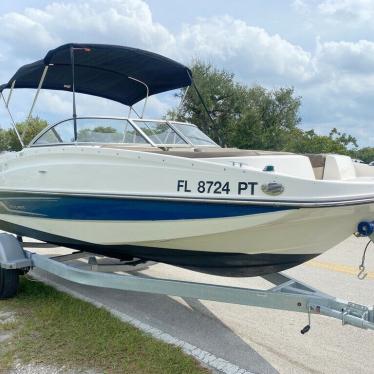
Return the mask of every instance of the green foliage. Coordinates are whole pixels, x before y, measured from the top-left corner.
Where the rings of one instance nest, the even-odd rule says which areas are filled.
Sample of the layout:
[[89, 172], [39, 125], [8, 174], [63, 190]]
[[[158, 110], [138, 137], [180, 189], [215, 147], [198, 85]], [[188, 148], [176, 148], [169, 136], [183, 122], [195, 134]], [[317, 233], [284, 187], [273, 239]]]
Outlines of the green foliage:
[[259, 149], [284, 150], [287, 146], [289, 142], [290, 136], [297, 128], [301, 120], [298, 114], [300, 103], [300, 97], [294, 97], [294, 92], [292, 88], [282, 88], [270, 91], [258, 86], [256, 87], [247, 89], [248, 102], [243, 102], [243, 107], [242, 112], [237, 121], [231, 124], [229, 130], [229, 145], [241, 148]]
[[[234, 76], [222, 70], [215, 69], [212, 65], [202, 63], [197, 61], [192, 68], [194, 79], [197, 82], [199, 90], [211, 115], [214, 119], [214, 123], [211, 122], [201, 103], [196, 91], [192, 86], [188, 91], [187, 95], [179, 112], [173, 111], [168, 114], [173, 118], [179, 120], [185, 120], [195, 124], [204, 132], [219, 144], [223, 146], [228, 144], [229, 129], [232, 123], [241, 115], [242, 103], [247, 101], [247, 91], [246, 87], [234, 82]], [[183, 97], [186, 89], [182, 89], [177, 96]]]
[[358, 149], [354, 150], [350, 152], [350, 155], [354, 158], [362, 160], [367, 163], [373, 162], [374, 160], [374, 147], [364, 147], [366, 148]]
[[148, 335], [143, 333], [131, 325], [123, 322], [106, 310], [77, 299], [43, 284], [27, 278], [21, 278], [21, 290], [15, 299], [1, 300], [0, 307], [0, 312], [10, 311], [16, 315], [16, 321], [10, 324], [0, 324], [0, 334], [5, 331], [10, 335], [8, 341], [2, 341], [0, 349], [0, 369], [10, 369], [18, 362], [29, 364], [41, 364], [64, 368], [63, 372], [73, 372], [77, 373], [90, 372], [94, 373], [169, 374], [179, 373], [202, 374], [207, 374], [208, 370], [200, 366], [198, 362], [183, 353], [181, 349], [159, 341]]
[[[270, 90], [260, 86], [248, 87], [235, 82], [233, 74], [215, 68], [211, 65], [196, 60], [191, 69], [198, 88], [211, 116], [214, 120], [214, 124], [210, 121], [194, 87], [190, 88], [181, 106], [168, 113], [173, 119], [192, 122], [219, 144], [223, 146], [251, 149], [280, 150], [301, 153], [329, 153], [352, 154], [352, 148], [357, 148], [357, 142], [355, 138], [333, 128], [328, 136], [318, 135], [313, 130], [305, 131], [300, 128], [301, 120], [299, 112], [301, 104], [301, 98], [296, 96], [293, 88], [282, 88]], [[374, 159], [374, 148], [369, 148], [357, 154], [364, 160]], [[176, 95], [182, 99], [185, 93], [184, 88]]]
[[[19, 123], [16, 124], [17, 129], [23, 139], [25, 145], [28, 145], [35, 136], [43, 129], [48, 125], [47, 121], [41, 119], [37, 117], [29, 119], [30, 120]], [[22, 149], [21, 145], [14, 129], [10, 128], [11, 129], [0, 129], [0, 152], [7, 151], [18, 151]]]
[[110, 126], [97, 126], [99, 127], [95, 127], [93, 130], [89, 130], [91, 131], [99, 133], [116, 133], [117, 131], [116, 129]]
[[348, 148], [351, 146], [357, 146], [356, 139], [349, 135], [338, 132], [335, 128], [330, 132], [329, 136], [317, 135], [314, 130], [304, 131], [300, 129], [295, 130], [290, 138], [286, 148], [289, 151], [297, 153], [328, 153], [349, 154], [350, 152]]
[[[260, 86], [250, 87], [241, 85], [234, 81], [234, 75], [222, 70], [218, 70], [211, 65], [196, 61], [192, 68], [194, 79], [212, 118], [214, 122], [210, 121], [196, 91], [192, 86], [188, 92], [180, 108], [169, 113], [173, 119], [190, 121], [195, 124], [221, 146], [234, 146], [242, 148], [282, 149], [287, 142], [289, 133], [299, 125], [300, 119], [298, 112], [300, 105], [300, 97], [294, 97], [294, 90], [290, 88], [282, 88], [270, 91]], [[183, 97], [185, 93], [185, 88], [179, 92], [178, 96]]]

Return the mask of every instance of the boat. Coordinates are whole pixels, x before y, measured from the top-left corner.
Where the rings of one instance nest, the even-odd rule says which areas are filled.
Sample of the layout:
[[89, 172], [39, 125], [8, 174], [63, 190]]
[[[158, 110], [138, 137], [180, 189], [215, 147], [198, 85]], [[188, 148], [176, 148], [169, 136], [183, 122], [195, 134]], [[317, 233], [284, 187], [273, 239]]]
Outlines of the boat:
[[[70, 43], [49, 51], [43, 59], [21, 67], [8, 82], [0, 86], [1, 95], [7, 109], [13, 90], [27, 88], [36, 90], [30, 116], [41, 89], [72, 92], [72, 117], [48, 126], [26, 146], [14, 123], [14, 128], [23, 147], [22, 151], [5, 153], [0, 156], [0, 229], [21, 237], [29, 237], [56, 245], [124, 260], [135, 258], [169, 264], [211, 274], [242, 277], [274, 273], [308, 261], [343, 241], [354, 233], [372, 234], [374, 230], [374, 168], [368, 165], [355, 163], [347, 156], [331, 154], [305, 154], [222, 148], [193, 124], [166, 119], [144, 119], [144, 111], [147, 100], [151, 95], [191, 86], [198, 90], [189, 68], [161, 55], [138, 49], [111, 45]], [[77, 116], [75, 100], [76, 92], [116, 101], [129, 108], [128, 116]], [[143, 113], [135, 113], [134, 105], [144, 100]]]

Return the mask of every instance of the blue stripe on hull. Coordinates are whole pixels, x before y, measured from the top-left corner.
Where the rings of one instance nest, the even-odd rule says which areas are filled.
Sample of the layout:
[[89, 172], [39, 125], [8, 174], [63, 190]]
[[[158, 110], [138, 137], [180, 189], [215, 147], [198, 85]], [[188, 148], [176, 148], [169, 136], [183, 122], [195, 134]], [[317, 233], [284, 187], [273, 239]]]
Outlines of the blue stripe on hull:
[[183, 201], [134, 199], [109, 197], [79, 196], [67, 196], [24, 194], [16, 194], [8, 193], [0, 195], [0, 213], [16, 215], [54, 219], [77, 220], [111, 220], [116, 221], [137, 220], [141, 221], [156, 220], [177, 220], [200, 219], [232, 217], [289, 210], [291, 208], [285, 207], [250, 205], [243, 205], [224, 203], [190, 202]]

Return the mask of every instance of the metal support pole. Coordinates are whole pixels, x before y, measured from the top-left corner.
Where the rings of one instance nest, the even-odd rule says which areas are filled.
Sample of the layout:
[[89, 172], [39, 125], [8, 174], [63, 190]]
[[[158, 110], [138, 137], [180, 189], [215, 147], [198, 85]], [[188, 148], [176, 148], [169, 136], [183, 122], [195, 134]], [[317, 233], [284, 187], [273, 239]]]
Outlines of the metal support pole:
[[3, 100], [4, 104], [9, 115], [12, 123], [12, 125], [14, 129], [18, 139], [22, 147], [23, 148], [24, 148], [24, 144], [22, 139], [17, 129], [16, 124], [10, 111], [7, 105], [6, 106], [6, 101], [2, 92], [1, 91], [1, 96]]
[[12, 83], [8, 97], [6, 103], [6, 107], [9, 107], [10, 100], [13, 92], [16, 81], [15, 79]]
[[192, 82], [194, 88], [199, 98], [199, 99], [203, 106], [210, 120], [214, 127], [216, 125], [215, 122], [212, 117], [210, 112], [209, 111], [201, 94], [195, 83], [192, 78], [191, 74], [188, 72], [187, 72]]
[[140, 120], [142, 117], [140, 117], [136, 110], [134, 110], [136, 109], [132, 107], [132, 110]]
[[193, 86], [203, 106], [212, 124], [215, 126], [215, 123], [206, 105], [204, 100], [203, 100], [202, 96], [195, 83], [193, 83]]
[[26, 127], [23, 133], [22, 134], [22, 140], [24, 140], [26, 134], [28, 129], [27, 122], [31, 119], [32, 113], [39, 95], [41, 89], [45, 79], [49, 66], [45, 66], [45, 67], [42, 74], [33, 102], [31, 108], [27, 117], [26, 123]]
[[73, 113], [74, 131], [74, 135], [75, 143], [77, 140], [77, 120], [76, 105], [75, 84], [75, 50], [87, 52], [90, 52], [91, 50], [90, 48], [82, 47], [75, 47], [71, 46], [70, 49], [70, 58], [72, 70], [72, 83], [73, 103]]
[[77, 123], [76, 118], [77, 116], [76, 111], [76, 107], [75, 88], [75, 68], [74, 51], [74, 47], [70, 47], [70, 55], [72, 70], [72, 83], [73, 103], [73, 111], [74, 131], [74, 140], [77, 141]]
[[190, 86], [187, 86], [187, 87], [184, 93], [180, 103], [178, 107], [177, 112], [179, 114], [181, 110], [186, 97], [189, 90]]
[[143, 118], [146, 106], [149, 94], [149, 89], [146, 83], [142, 82], [142, 81], [135, 78], [129, 76], [128, 78], [135, 81], [140, 83], [145, 86], [146, 90], [146, 96], [143, 108], [142, 113], [140, 117], [141, 119]]
[[130, 118], [131, 116], [131, 112], [134, 112], [139, 119], [141, 118], [135, 109], [135, 108], [132, 107], [134, 106], [130, 106], [128, 116], [127, 118]]
[[39, 83], [34, 99], [29, 113], [27, 119], [28, 120], [30, 120], [34, 108], [39, 95], [41, 89], [45, 79], [49, 66], [45, 66], [44, 70], [43, 71], [42, 76]]

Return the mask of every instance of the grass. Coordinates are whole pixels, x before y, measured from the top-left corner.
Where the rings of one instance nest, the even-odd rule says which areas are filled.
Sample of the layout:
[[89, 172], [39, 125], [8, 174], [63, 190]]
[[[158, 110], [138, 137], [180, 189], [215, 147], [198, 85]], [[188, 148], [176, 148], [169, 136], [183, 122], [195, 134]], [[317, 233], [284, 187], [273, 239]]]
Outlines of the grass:
[[159, 373], [208, 373], [207, 369], [202, 368], [194, 359], [186, 355], [178, 348], [159, 341], [143, 333], [129, 324], [121, 321], [102, 308], [98, 308], [88, 303], [69, 296], [41, 283], [22, 278], [20, 292], [16, 298], [8, 300], [0, 300], [0, 312], [10, 311], [15, 312], [17, 321], [4, 324], [0, 324], [0, 332], [13, 332], [12, 337], [1, 347], [0, 356], [0, 368], [10, 368], [15, 361], [56, 366], [64, 366], [71, 369], [93, 369], [101, 373], [150, 373], [154, 374]]

